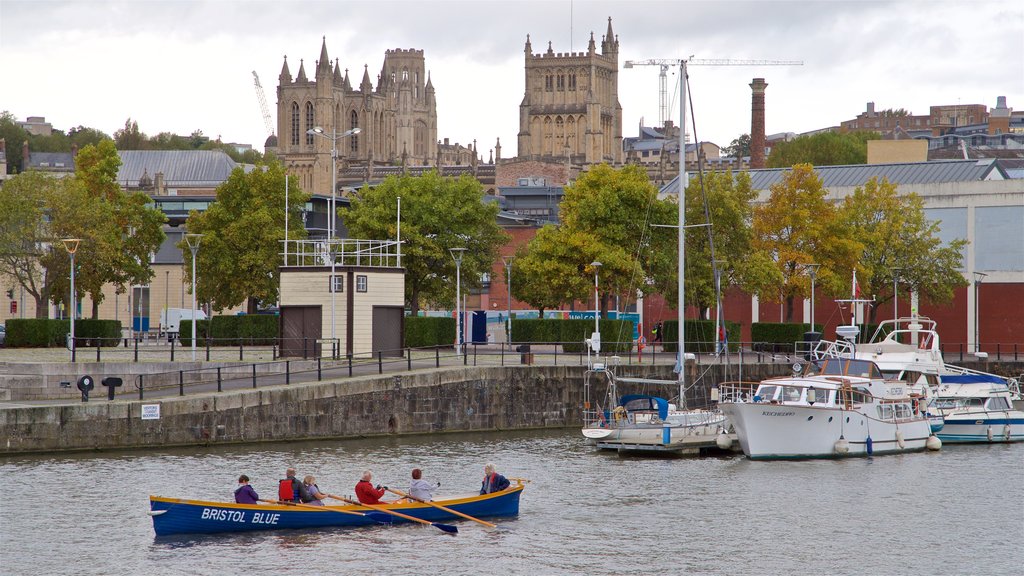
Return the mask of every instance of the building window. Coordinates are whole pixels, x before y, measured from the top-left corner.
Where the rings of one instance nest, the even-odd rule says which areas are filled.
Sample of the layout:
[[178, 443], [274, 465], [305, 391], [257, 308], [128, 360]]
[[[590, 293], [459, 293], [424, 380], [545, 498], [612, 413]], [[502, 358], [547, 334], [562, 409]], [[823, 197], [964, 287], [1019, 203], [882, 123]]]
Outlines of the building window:
[[356, 291], [360, 293], [364, 293], [368, 291], [368, 283], [366, 275], [356, 275]]
[[[352, 134], [350, 137], [350, 149], [353, 154], [358, 153], [358, 134]], [[359, 127], [358, 115], [356, 111], [352, 110], [350, 118], [350, 129], [354, 129]]]
[[314, 144], [314, 135], [308, 132], [315, 128], [314, 111], [313, 106], [311, 102], [306, 102], [306, 128], [307, 132], [306, 139], [306, 144], [310, 146]]
[[291, 144], [295, 146], [299, 145], [300, 141], [299, 139], [300, 129], [300, 113], [298, 104], [295, 102], [292, 103], [291, 133]]
[[[344, 276], [342, 275], [336, 274], [332, 276], [333, 280], [333, 285], [334, 289], [333, 292], [338, 293], [344, 292]], [[329, 278], [328, 292], [332, 292], [331, 287], [331, 282]]]
[[408, 71], [407, 69], [403, 69], [402, 74], [402, 80], [403, 82], [408, 81], [409, 76]]
[[569, 75], [569, 90], [571, 91], [575, 91], [577, 87], [576, 80], [576, 75], [577, 74], [573, 73]]
[[551, 75], [546, 75], [545, 78], [545, 91], [550, 92], [554, 91], [553, 90], [553, 76]]

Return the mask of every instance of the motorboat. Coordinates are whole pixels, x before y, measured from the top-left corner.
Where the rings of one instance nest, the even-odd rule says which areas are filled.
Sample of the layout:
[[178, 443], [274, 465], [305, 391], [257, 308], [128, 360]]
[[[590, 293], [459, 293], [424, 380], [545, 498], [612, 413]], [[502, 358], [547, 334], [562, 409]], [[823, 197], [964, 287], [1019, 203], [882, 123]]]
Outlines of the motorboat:
[[944, 442], [955, 443], [987, 443], [1024, 441], [1024, 411], [1015, 408], [1013, 395], [1006, 381], [998, 377], [974, 374], [944, 376], [930, 404], [930, 410], [943, 416], [944, 426], [937, 436]]
[[793, 376], [767, 379], [758, 383], [727, 383], [722, 385], [720, 407], [735, 430], [741, 447], [749, 459], [837, 458], [901, 453], [941, 448], [941, 441], [932, 434], [932, 423], [926, 413], [926, 401], [921, 395], [912, 395], [906, 383], [885, 379], [879, 367], [871, 361], [846, 358], [827, 358], [808, 364], [795, 364]]

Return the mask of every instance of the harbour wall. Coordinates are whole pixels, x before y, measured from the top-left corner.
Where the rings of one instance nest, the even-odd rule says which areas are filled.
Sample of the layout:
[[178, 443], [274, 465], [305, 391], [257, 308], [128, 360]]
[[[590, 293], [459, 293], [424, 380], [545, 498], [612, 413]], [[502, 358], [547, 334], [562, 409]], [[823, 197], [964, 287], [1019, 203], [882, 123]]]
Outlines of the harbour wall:
[[[585, 368], [577, 366], [521, 366], [501, 367], [445, 368], [390, 375], [353, 378], [327, 382], [273, 386], [258, 389], [200, 394], [149, 401], [123, 400], [0, 408], [0, 455], [97, 450], [139, 449], [184, 446], [473, 431], [486, 431], [579, 426], [584, 402]], [[663, 380], [676, 379], [669, 365], [618, 367], [616, 375]], [[786, 364], [745, 365], [744, 380], [755, 380], [789, 371]], [[693, 377], [699, 369], [705, 383], [726, 380], [723, 366], [687, 366]], [[606, 386], [603, 376], [590, 375], [590, 400], [603, 403]], [[672, 398], [677, 392], [674, 386], [649, 388], [645, 392]], [[619, 385], [619, 393], [640, 392], [640, 385]], [[706, 390], [699, 386], [687, 394], [706, 397]], [[152, 418], [157, 406], [159, 418], [143, 419], [143, 412]]]

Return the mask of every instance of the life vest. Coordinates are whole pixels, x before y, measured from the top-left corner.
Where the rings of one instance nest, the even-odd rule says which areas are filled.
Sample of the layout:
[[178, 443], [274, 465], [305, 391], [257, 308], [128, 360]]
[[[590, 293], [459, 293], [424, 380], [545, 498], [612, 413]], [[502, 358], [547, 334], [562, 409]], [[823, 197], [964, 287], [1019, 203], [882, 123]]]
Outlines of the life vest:
[[282, 501], [294, 501], [298, 498], [294, 490], [293, 479], [289, 478], [279, 480], [279, 490], [278, 499]]

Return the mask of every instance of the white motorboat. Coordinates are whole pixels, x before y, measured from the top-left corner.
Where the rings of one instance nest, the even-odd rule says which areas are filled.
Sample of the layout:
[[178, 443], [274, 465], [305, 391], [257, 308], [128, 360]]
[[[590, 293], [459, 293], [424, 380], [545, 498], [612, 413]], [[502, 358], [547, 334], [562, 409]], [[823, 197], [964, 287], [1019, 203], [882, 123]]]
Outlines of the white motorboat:
[[722, 401], [718, 404], [735, 430], [744, 453], [751, 459], [835, 458], [900, 453], [940, 448], [941, 442], [932, 433], [932, 426], [925, 412], [925, 403], [920, 396], [912, 396], [906, 383], [885, 380], [877, 364], [869, 361], [844, 358], [829, 358], [802, 366], [794, 365], [794, 376], [768, 379], [756, 385], [728, 383], [721, 386]]
[[979, 375], [950, 375], [942, 378], [942, 382], [935, 392], [935, 398], [931, 401], [930, 410], [944, 416], [944, 426], [937, 436], [944, 442], [959, 443], [987, 443], [1024, 441], [1024, 412], [1014, 408], [1014, 397], [1005, 381], [997, 377], [990, 378]]

